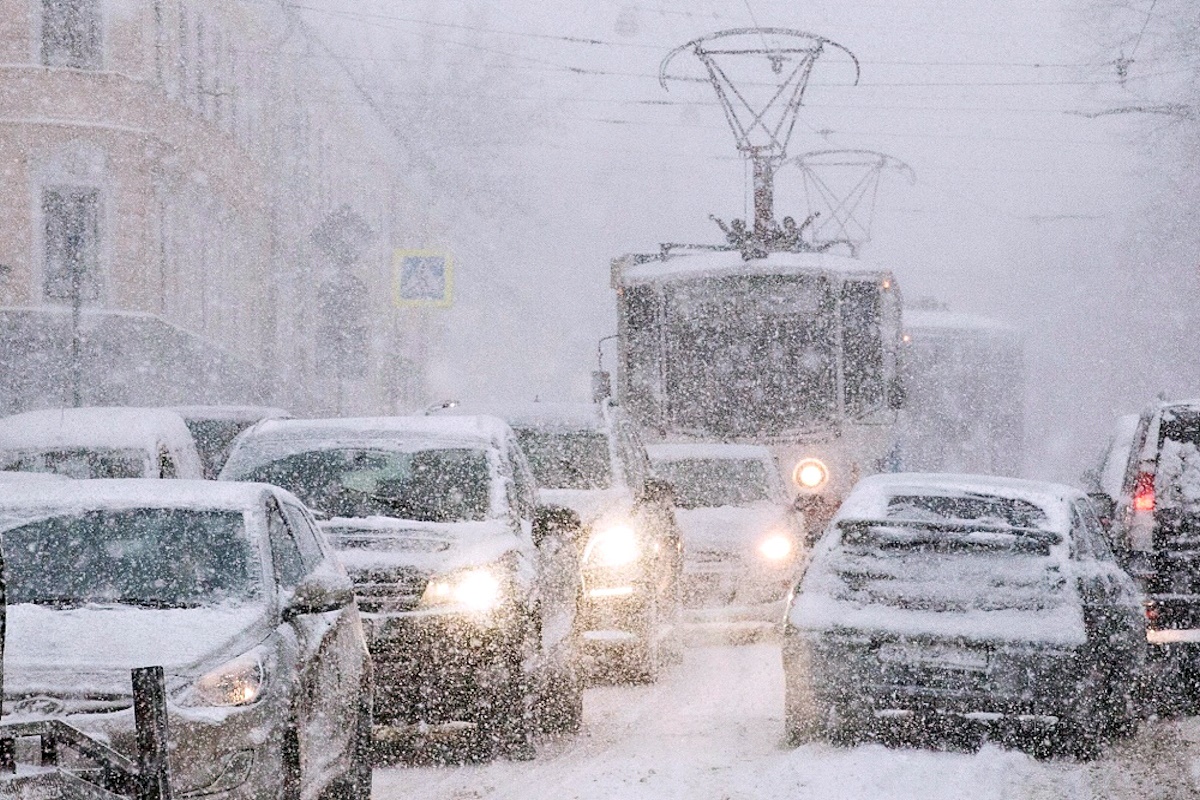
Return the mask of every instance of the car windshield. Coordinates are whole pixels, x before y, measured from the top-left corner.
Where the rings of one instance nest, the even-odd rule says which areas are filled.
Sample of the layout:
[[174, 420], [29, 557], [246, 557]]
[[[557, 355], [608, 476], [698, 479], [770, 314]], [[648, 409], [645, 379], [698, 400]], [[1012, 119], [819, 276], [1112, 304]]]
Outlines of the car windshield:
[[11, 471], [52, 473], [78, 479], [133, 478], [146, 477], [147, 455], [143, 451], [132, 449], [71, 448], [23, 451], [0, 453], [0, 470]]
[[280, 486], [295, 494], [312, 508], [334, 517], [360, 517], [383, 516], [418, 521], [445, 523], [485, 520], [489, 515], [491, 479], [487, 453], [482, 449], [454, 448], [407, 451], [380, 448], [346, 447], [301, 452], [258, 466], [239, 476], [240, 480], [265, 482]]
[[517, 430], [517, 436], [539, 486], [546, 489], [593, 490], [610, 488], [612, 482], [612, 469], [608, 439], [605, 433], [586, 431], [556, 432], [525, 428]]
[[676, 506], [688, 509], [727, 506], [747, 506], [759, 502], [778, 499], [766, 465], [761, 459], [696, 458], [658, 461], [654, 470], [674, 486]]
[[[7, 527], [3, 532], [7, 602], [69, 607], [87, 604], [122, 604], [154, 608], [185, 608], [255, 598], [259, 592], [259, 565], [241, 512], [221, 510], [140, 508], [53, 515]], [[6, 514], [10, 521], [16, 514]]]

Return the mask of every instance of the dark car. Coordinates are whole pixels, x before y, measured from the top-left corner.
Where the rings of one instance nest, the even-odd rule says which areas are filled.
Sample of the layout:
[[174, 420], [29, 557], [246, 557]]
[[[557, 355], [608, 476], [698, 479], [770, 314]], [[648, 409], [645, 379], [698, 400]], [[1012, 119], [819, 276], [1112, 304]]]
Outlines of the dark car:
[[478, 759], [500, 754], [521, 758], [531, 756], [536, 729], [577, 730], [582, 714], [582, 685], [577, 674], [575, 618], [579, 589], [578, 522], [568, 510], [538, 506], [537, 489], [512, 431], [499, 419], [488, 417], [451, 418], [395, 417], [368, 419], [279, 420], [260, 423], [239, 438], [221, 479], [265, 481], [291, 489], [323, 517], [322, 523], [354, 581], [376, 667], [376, 719], [400, 739], [469, 731], [469, 752]]
[[175, 796], [255, 800], [266, 797], [368, 800], [371, 788], [371, 664], [350, 581], [304, 506], [292, 495], [267, 485], [138, 479], [28, 482], [6, 486], [0, 506], [7, 602], [4, 661], [4, 714], [8, 723], [57, 717], [132, 758], [138, 753], [130, 669], [159, 664], [165, 669], [169, 723], [170, 781]]
[[815, 548], [809, 569], [796, 590], [787, 615], [783, 653], [786, 681], [786, 733], [792, 742], [877, 732], [896, 722], [916, 732], [939, 720], [966, 726], [994, 726], [1036, 750], [1089, 750], [1106, 736], [1130, 729], [1135, 720], [1132, 693], [1144, 653], [1144, 618], [1135, 585], [1114, 559], [1087, 496], [1066, 486], [977, 476], [899, 474], [866, 478], [851, 493]]
[[[1183, 694], [1193, 705], [1200, 697], [1200, 400], [1156, 403], [1140, 413], [1134, 426], [1124, 417], [1107, 455], [1097, 488], [1101, 502], [1111, 510], [1110, 536], [1114, 550], [1145, 593], [1150, 657], [1156, 676], [1154, 684], [1163, 696]], [[1132, 429], [1132, 436], [1120, 436], [1121, 429]]]
[[[584, 589], [579, 624], [589, 668], [594, 677], [641, 681], [655, 680], [663, 666], [681, 652], [683, 543], [674, 511], [673, 487], [653, 476], [648, 455], [627, 415], [610, 404], [536, 402], [484, 408], [503, 418], [513, 427], [544, 498], [549, 503], [573, 509], [579, 514], [586, 531], [582, 560]], [[448, 413], [461, 413], [475, 407], [461, 406]]]
[[181, 416], [192, 435], [203, 466], [204, 477], [208, 479], [216, 478], [229, 455], [234, 441], [238, 435], [256, 423], [266, 419], [289, 419], [292, 414], [281, 408], [254, 406], [182, 406], [171, 409]]

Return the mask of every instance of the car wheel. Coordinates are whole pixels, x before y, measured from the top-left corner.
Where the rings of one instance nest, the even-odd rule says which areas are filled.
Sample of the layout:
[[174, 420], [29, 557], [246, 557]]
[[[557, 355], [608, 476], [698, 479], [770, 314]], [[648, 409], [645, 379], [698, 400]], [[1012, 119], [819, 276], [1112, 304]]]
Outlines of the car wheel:
[[533, 681], [523, 667], [522, 654], [518, 648], [510, 648], [502, 657], [505, 678], [489, 690], [480, 692], [475, 729], [468, 750], [468, 759], [481, 762], [504, 756], [513, 760], [532, 760], [536, 754], [533, 738], [535, 730]]
[[369, 690], [364, 690], [360, 695], [352, 744], [351, 765], [348, 771], [330, 786], [323, 796], [328, 800], [370, 800], [372, 780], [373, 742], [373, 721], [371, 695]]
[[282, 731], [281, 744], [281, 800], [299, 800], [301, 793], [301, 774], [299, 728], [294, 712], [288, 719]]
[[662, 634], [662, 620], [657, 597], [652, 596], [644, 612], [644, 623], [642, 627], [642, 638], [627, 649], [624, 655], [622, 673], [626, 680], [632, 683], [653, 683], [660, 677], [664, 659], [664, 638]]
[[538, 730], [545, 733], [576, 733], [581, 729], [583, 713], [583, 682], [572, 668], [560, 672], [547, 681], [543, 688], [538, 706]]

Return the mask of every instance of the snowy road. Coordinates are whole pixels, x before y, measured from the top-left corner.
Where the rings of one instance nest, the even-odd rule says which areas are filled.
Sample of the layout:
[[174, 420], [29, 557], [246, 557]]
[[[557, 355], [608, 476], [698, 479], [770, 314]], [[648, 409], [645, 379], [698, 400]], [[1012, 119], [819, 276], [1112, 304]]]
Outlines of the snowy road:
[[808, 798], [858, 800], [897, 798], [990, 800], [994, 798], [1137, 798], [1141, 800], [1200, 797], [1192, 787], [1200, 757], [1200, 725], [1193, 721], [1151, 725], [1089, 765], [1062, 761], [1040, 762], [1020, 753], [987, 744], [977, 753], [934, 752], [869, 744], [849, 749], [814, 744], [795, 750], [782, 749], [782, 674], [776, 645], [760, 644], [749, 646], [709, 646], [689, 649], [684, 663], [672, 669], [658, 685], [638, 687], [597, 687], [587, 691], [584, 730], [580, 736], [542, 742], [537, 760], [526, 763], [502, 761], [479, 766], [389, 767], [375, 771], [374, 800], [394, 800], [416, 796], [427, 800], [586, 799], [774, 800]]

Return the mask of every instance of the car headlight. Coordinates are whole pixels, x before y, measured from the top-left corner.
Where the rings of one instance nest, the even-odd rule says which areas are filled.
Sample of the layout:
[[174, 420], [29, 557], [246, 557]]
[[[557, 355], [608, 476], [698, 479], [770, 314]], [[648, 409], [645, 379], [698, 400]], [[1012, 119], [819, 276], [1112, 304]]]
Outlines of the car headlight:
[[641, 554], [641, 548], [636, 532], [627, 524], [614, 524], [599, 529], [589, 540], [584, 550], [583, 561], [586, 566], [615, 567], [628, 565], [638, 560]]
[[827, 467], [821, 460], [814, 458], [806, 458], [797, 463], [793, 471], [793, 481], [802, 489], [814, 490], [819, 488], [829, 480], [829, 471]]
[[421, 605], [427, 607], [453, 607], [472, 612], [484, 612], [493, 610], [499, 606], [503, 599], [503, 584], [493, 568], [481, 567], [465, 570], [445, 576], [436, 577], [428, 583], [421, 599]]
[[267, 679], [267, 672], [260, 649], [256, 649], [212, 669], [196, 680], [180, 700], [181, 705], [189, 707], [233, 707], [251, 705], [260, 699]]
[[786, 559], [793, 554], [794, 546], [793, 541], [789, 536], [779, 533], [773, 533], [764, 538], [758, 545], [758, 553], [768, 561], [778, 562]]

